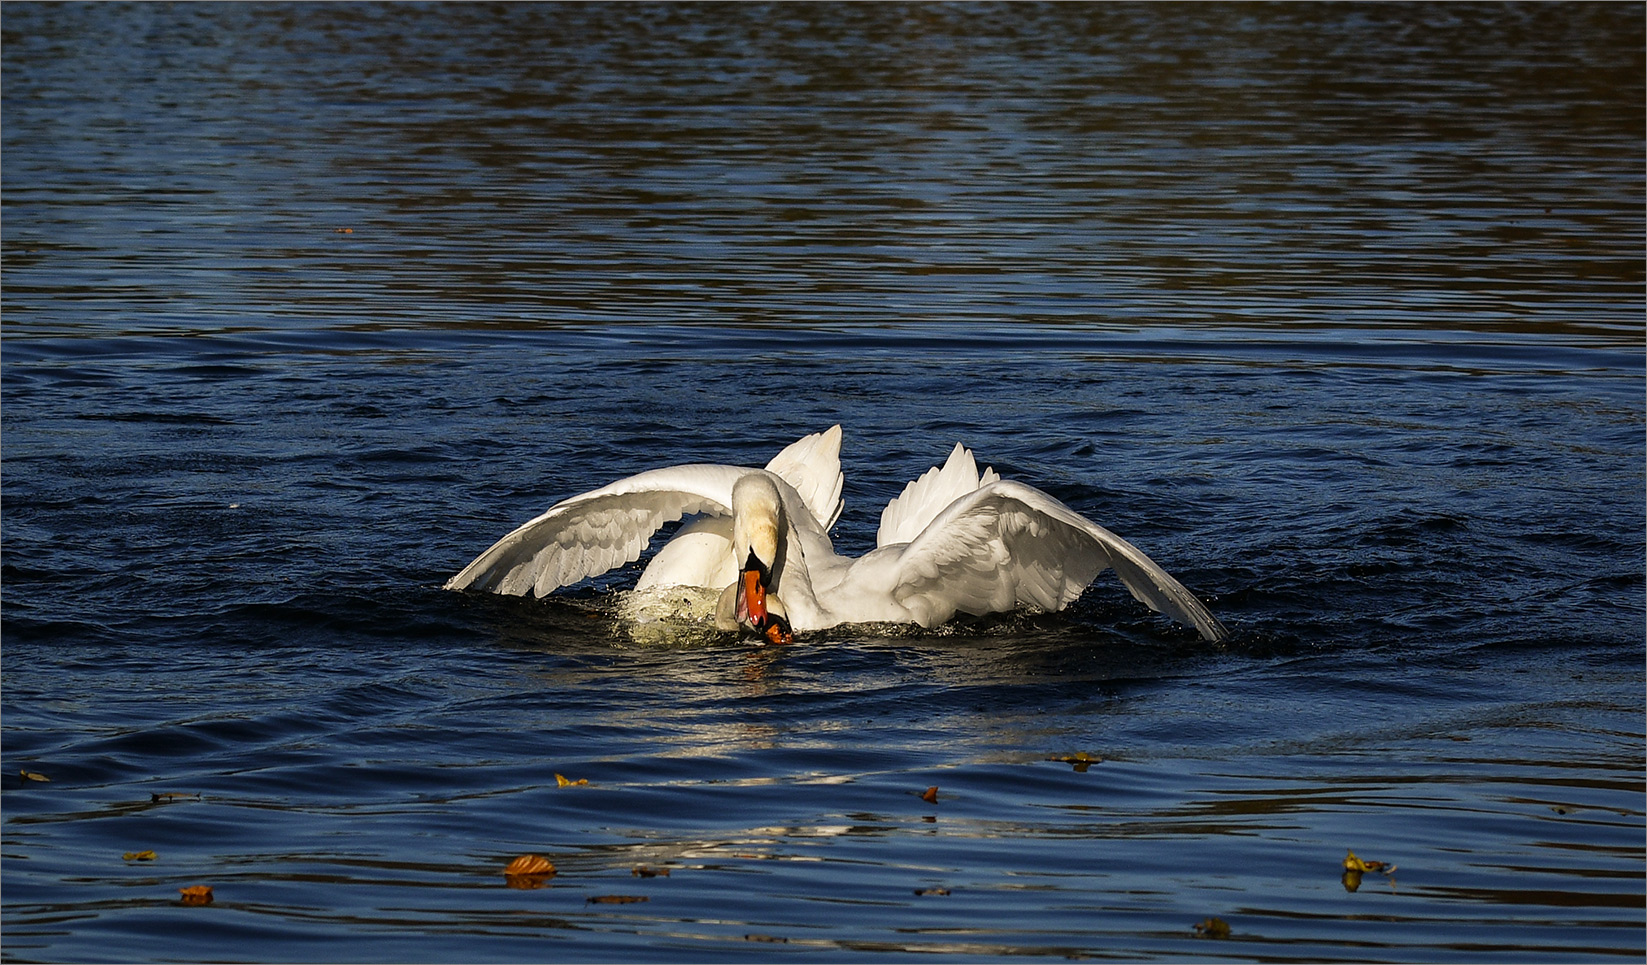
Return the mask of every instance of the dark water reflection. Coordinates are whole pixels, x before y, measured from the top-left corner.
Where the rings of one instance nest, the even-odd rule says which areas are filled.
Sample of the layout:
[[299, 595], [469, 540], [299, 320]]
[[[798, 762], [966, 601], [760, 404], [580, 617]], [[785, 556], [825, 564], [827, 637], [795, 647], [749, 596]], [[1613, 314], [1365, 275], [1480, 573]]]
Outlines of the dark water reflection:
[[[1639, 960], [1644, 952], [1643, 12], [1638, 5], [6, 5], [3, 31], [3, 206], [4, 948], [5, 960], [883, 960], [902, 957], [1492, 961]], [[444, 594], [439, 583], [500, 533], [560, 498], [671, 461], [763, 462], [782, 445], [837, 421], [846, 425], [844, 550], [868, 548], [880, 506], [961, 438], [1004, 474], [1036, 484], [1135, 541], [1203, 596], [1236, 633], [1211, 650], [1102, 581], [1067, 612], [967, 621], [933, 633], [845, 627], [772, 651], [701, 633], [662, 642], [612, 627], [612, 603], [634, 568], [546, 603]], [[529, 851], [558, 865], [542, 889], [509, 888], [501, 867]], [[1345, 851], [1399, 866], [1346, 889]], [[182, 907], [178, 887], [213, 885], [211, 907]], [[1230, 938], [1199, 938], [1193, 924], [1218, 916]]]

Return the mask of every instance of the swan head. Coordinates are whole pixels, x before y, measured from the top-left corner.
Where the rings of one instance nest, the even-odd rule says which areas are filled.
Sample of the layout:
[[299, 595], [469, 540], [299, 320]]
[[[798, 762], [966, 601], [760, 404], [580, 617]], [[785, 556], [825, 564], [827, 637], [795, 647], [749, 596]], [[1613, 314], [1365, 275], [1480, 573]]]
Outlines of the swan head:
[[748, 626], [774, 643], [788, 643], [792, 637], [785, 609], [773, 588], [779, 557], [779, 542], [784, 529], [782, 497], [774, 480], [766, 473], [750, 473], [735, 482], [732, 493], [732, 550], [734, 559], [741, 560], [738, 581], [730, 589], [733, 619], [737, 625]]

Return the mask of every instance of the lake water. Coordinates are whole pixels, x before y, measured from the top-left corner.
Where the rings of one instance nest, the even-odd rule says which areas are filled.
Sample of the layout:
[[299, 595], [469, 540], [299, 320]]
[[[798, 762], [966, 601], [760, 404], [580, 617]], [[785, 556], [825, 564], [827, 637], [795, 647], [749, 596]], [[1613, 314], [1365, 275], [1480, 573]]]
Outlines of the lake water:
[[[1221, 6], [7, 5], [3, 22], [3, 939], [5, 961], [735, 961], [1125, 960], [1640, 961], [1644, 952], [1644, 209], [1644, 16], [1641, 4]], [[1146, 612], [1107, 574], [1068, 611], [963, 621], [928, 633], [845, 626], [771, 649], [724, 637], [639, 639], [612, 619], [633, 568], [543, 602], [441, 591], [442, 582], [496, 538], [558, 500], [644, 469], [693, 460], [763, 465], [785, 443], [844, 423], [844, 552], [869, 548], [882, 505], [956, 443], [1132, 540], [1208, 602], [1234, 633], [1217, 646]], [[538, 888], [511, 888], [503, 866], [533, 852], [559, 869]], [[1345, 880], [1345, 852], [1398, 867]], [[184, 905], [179, 888], [211, 886], [211, 905]]]

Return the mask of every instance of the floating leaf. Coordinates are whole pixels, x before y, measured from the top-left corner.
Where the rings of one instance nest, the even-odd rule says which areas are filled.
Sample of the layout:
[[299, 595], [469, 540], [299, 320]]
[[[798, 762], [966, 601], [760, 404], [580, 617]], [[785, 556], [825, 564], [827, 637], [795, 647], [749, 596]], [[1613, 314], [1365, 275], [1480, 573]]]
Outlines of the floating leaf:
[[756, 933], [743, 935], [744, 940], [753, 942], [772, 943], [788, 943], [789, 939], [785, 937], [768, 935]]
[[1092, 764], [1102, 763], [1103, 757], [1084, 751], [1080, 751], [1070, 755], [1046, 758], [1049, 760], [1072, 764], [1074, 770], [1078, 772], [1085, 772]]
[[609, 895], [593, 896], [587, 899], [585, 903], [616, 904], [623, 904], [645, 902], [650, 899], [646, 896], [622, 895]]
[[157, 856], [156, 852], [152, 850], [146, 850], [135, 852], [127, 852], [122, 855], [124, 861], [151, 861], [156, 860]]
[[555, 773], [555, 777], [557, 782], [557, 786], [562, 787], [584, 785], [588, 785], [588, 779], [571, 780], [559, 773]]
[[632, 876], [650, 878], [658, 876], [670, 876], [670, 869], [666, 868], [650, 868], [643, 866], [637, 866], [632, 869]]
[[1197, 935], [1208, 938], [1217, 939], [1228, 939], [1231, 933], [1230, 926], [1220, 918], [1210, 917], [1205, 920], [1194, 925], [1194, 929]]
[[212, 903], [213, 899], [212, 888], [209, 886], [198, 885], [180, 888], [181, 900], [184, 905], [204, 905]]
[[920, 796], [921, 799], [929, 803], [936, 803], [938, 798], [938, 786], [929, 786]]
[[504, 874], [512, 876], [553, 876], [556, 872], [555, 866], [548, 859], [536, 854], [526, 854], [515, 858], [504, 868]]
[[1357, 857], [1353, 851], [1349, 851], [1343, 862], [1343, 868], [1346, 872], [1392, 874], [1396, 869], [1396, 865], [1380, 861], [1365, 861]]
[[158, 803], [185, 800], [201, 800], [201, 795], [197, 792], [161, 792], [157, 793], [151, 793], [151, 803]]
[[25, 783], [30, 781], [51, 783], [51, 778], [43, 774], [24, 769], [20, 771], [20, 776]]
[[510, 888], [528, 890], [543, 888], [549, 878], [555, 875], [556, 869], [548, 859], [536, 854], [526, 854], [513, 859], [505, 869], [505, 883]]
[[918, 896], [947, 896], [951, 894], [950, 889], [934, 887], [935, 888], [914, 889], [914, 894]]

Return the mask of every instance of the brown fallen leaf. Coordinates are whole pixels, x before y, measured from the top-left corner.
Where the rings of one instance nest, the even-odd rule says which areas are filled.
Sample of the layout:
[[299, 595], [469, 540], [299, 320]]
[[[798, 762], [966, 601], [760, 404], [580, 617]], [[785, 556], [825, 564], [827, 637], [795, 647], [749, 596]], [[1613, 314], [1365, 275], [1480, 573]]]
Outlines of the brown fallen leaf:
[[151, 861], [156, 860], [157, 856], [156, 852], [152, 850], [145, 850], [136, 852], [127, 852], [122, 855], [124, 861]]
[[632, 870], [632, 876], [650, 878], [660, 876], [670, 876], [670, 869], [666, 868], [650, 868], [643, 866], [635, 866]]
[[1343, 868], [1346, 872], [1392, 874], [1396, 869], [1396, 865], [1380, 861], [1366, 861], [1359, 858], [1352, 851], [1348, 851], [1343, 863]]
[[20, 773], [21, 778], [25, 783], [30, 781], [51, 783], [51, 778], [43, 774], [36, 772], [23, 769]]
[[204, 905], [212, 903], [213, 895], [211, 886], [196, 885], [180, 888], [181, 900], [184, 905]]
[[938, 798], [938, 786], [929, 786], [920, 796], [921, 799], [929, 803], [936, 803]]
[[589, 783], [587, 779], [572, 780], [567, 778], [560, 773], [556, 773], [555, 776], [558, 787], [585, 785]]
[[1221, 919], [1216, 917], [1210, 917], [1205, 920], [1194, 925], [1194, 931], [1201, 937], [1216, 939], [1226, 939], [1230, 937], [1231, 933], [1229, 925]]
[[646, 896], [620, 895], [609, 895], [593, 896], [586, 899], [586, 903], [616, 904], [623, 904], [645, 902], [650, 899]]
[[914, 894], [918, 896], [947, 896], [951, 894], [950, 889], [934, 887], [935, 888], [914, 889]]
[[556, 872], [555, 866], [548, 859], [536, 854], [527, 854], [516, 857], [508, 864], [504, 870], [505, 875], [518, 876], [553, 876]]

